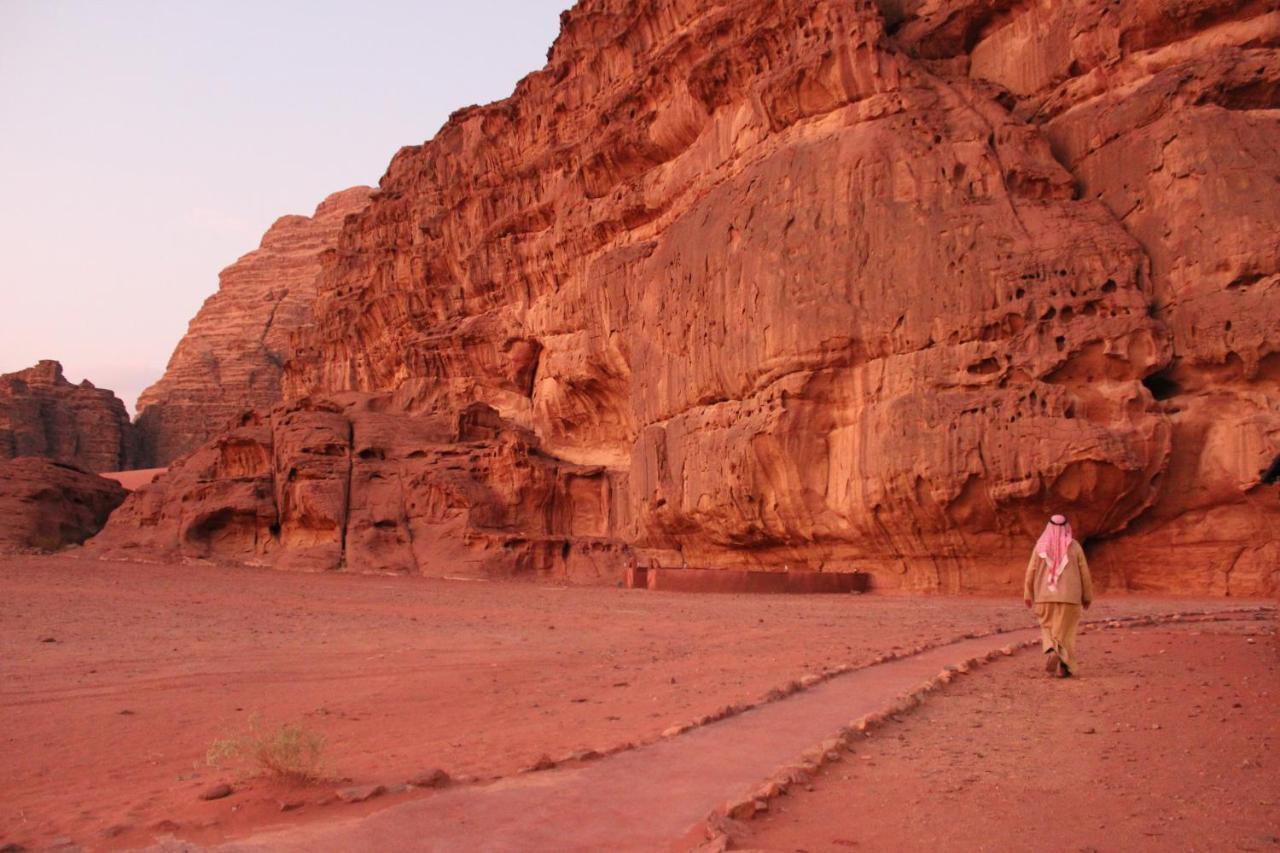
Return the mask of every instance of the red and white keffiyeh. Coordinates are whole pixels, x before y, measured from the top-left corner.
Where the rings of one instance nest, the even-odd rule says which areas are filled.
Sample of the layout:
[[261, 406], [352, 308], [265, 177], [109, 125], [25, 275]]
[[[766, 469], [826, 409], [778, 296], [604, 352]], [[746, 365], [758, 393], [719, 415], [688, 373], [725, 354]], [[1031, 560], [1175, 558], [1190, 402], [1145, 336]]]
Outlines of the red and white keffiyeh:
[[1073, 539], [1072, 528], [1063, 515], [1053, 515], [1036, 544], [1035, 553], [1046, 561], [1048, 569], [1047, 586], [1051, 592], [1056, 591], [1058, 581], [1069, 560], [1069, 547]]

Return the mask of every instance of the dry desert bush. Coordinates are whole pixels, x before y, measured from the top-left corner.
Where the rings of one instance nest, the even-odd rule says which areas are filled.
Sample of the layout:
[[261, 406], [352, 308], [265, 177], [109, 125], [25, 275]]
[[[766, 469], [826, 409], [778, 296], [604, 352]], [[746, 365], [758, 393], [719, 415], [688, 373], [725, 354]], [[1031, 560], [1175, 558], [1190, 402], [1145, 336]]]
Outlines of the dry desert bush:
[[207, 762], [214, 767], [236, 769], [244, 775], [268, 775], [305, 783], [313, 782], [322, 778], [322, 755], [325, 743], [323, 736], [296, 723], [285, 723], [275, 727], [268, 727], [257, 714], [250, 718], [247, 732], [215, 740], [207, 754]]

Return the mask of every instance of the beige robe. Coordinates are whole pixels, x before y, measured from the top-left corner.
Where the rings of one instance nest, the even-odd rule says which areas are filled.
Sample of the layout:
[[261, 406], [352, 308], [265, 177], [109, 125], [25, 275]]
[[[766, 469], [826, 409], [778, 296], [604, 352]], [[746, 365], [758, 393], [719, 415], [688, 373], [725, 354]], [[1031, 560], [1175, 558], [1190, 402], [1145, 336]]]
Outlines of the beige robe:
[[1075, 642], [1083, 605], [1091, 604], [1093, 597], [1092, 580], [1083, 550], [1078, 541], [1073, 540], [1068, 549], [1068, 560], [1058, 580], [1056, 591], [1048, 588], [1048, 565], [1034, 550], [1028, 565], [1024, 585], [1024, 598], [1034, 601], [1036, 614], [1041, 626], [1042, 648], [1046, 651], [1053, 649], [1068, 668], [1074, 671], [1077, 665]]

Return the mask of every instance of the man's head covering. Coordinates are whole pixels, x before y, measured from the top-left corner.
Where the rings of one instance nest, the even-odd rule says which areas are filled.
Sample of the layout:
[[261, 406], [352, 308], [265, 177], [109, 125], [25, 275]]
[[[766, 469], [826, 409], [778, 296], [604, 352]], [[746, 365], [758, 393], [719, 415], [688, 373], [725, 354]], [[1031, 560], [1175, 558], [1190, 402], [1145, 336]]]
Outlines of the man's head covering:
[[1035, 553], [1046, 561], [1048, 572], [1047, 584], [1050, 591], [1056, 591], [1058, 581], [1068, 562], [1069, 546], [1073, 539], [1072, 528], [1063, 515], [1053, 515], [1036, 544]]

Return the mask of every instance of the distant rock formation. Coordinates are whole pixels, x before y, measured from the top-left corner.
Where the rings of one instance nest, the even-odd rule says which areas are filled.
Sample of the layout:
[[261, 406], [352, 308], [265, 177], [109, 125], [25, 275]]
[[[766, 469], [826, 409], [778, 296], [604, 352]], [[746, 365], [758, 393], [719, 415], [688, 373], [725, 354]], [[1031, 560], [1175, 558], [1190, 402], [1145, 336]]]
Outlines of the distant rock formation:
[[[705, 567], [871, 570], [877, 585], [931, 591], [1017, 590], [1031, 542], [1049, 512], [1066, 512], [1089, 543], [1104, 585], [1198, 593], [1269, 594], [1280, 589], [1280, 452], [1280, 192], [1280, 11], [1225, 1], [1017, 4], [980, 0], [764, 3], [759, 0], [584, 0], [566, 14], [545, 68], [523, 79], [508, 100], [458, 111], [431, 142], [399, 151], [367, 207], [349, 217], [321, 259], [315, 299], [284, 352], [280, 407], [252, 418], [134, 496], [101, 538], [108, 544], [312, 567], [436, 571], [430, 558], [356, 558], [363, 536], [415, 538], [412, 505], [440, 507], [423, 538], [459, 564], [565, 573], [563, 565], [520, 555], [598, 547], [594, 572], [617, 578], [627, 561]], [[439, 427], [474, 412], [517, 449], [478, 446]], [[404, 543], [366, 554], [425, 553]]]
[[37, 457], [22, 457], [0, 461], [0, 549], [31, 549], [51, 551], [70, 544], [79, 544], [100, 530], [111, 512], [124, 501], [127, 491], [118, 483], [61, 463]]
[[366, 207], [371, 189], [356, 187], [329, 195], [310, 217], [291, 215], [278, 219], [263, 237], [260, 246], [221, 272], [218, 291], [207, 299], [173, 353], [164, 376], [140, 395], [137, 410], [145, 467], [161, 467], [194, 450], [247, 410], [268, 410], [281, 400], [280, 382], [281, 366], [288, 352], [289, 336], [309, 322], [321, 254], [332, 245], [345, 217]]
[[123, 470], [134, 466], [137, 455], [136, 439], [125, 405], [111, 391], [97, 388], [87, 380], [77, 385], [66, 380], [60, 362], [43, 360], [33, 367], [0, 376], [0, 459], [31, 456], [47, 458], [94, 472]]
[[619, 543], [606, 538], [618, 495], [605, 470], [554, 460], [540, 454], [530, 433], [504, 425], [492, 410], [480, 404], [457, 415], [414, 418], [380, 412], [377, 403], [353, 394], [346, 403], [303, 401], [279, 408], [269, 417], [247, 414], [239, 425], [179, 462], [120, 509], [109, 528], [90, 545], [97, 555], [159, 559], [190, 557], [227, 560], [299, 570], [349, 569], [355, 571], [486, 577], [541, 573], [585, 582], [614, 578], [621, 558]]

